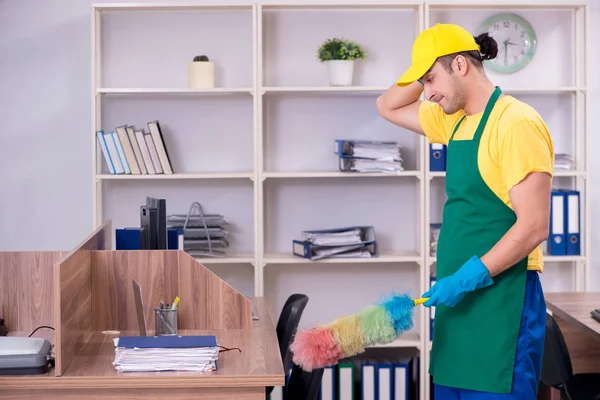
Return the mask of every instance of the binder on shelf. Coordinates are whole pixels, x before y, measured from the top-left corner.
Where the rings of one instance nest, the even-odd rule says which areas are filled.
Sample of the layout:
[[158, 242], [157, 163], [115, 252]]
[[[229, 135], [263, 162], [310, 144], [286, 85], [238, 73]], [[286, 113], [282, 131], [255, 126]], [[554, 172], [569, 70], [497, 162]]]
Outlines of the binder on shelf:
[[551, 255], [566, 255], [566, 249], [565, 222], [566, 219], [565, 212], [565, 192], [560, 190], [552, 190], [551, 195], [550, 215], [549, 230], [550, 232], [548, 240], [548, 253]]
[[359, 173], [380, 172], [396, 173], [405, 171], [401, 163], [397, 161], [365, 159], [357, 157], [353, 157], [341, 156], [339, 159], [339, 170], [342, 172], [355, 172]]
[[337, 399], [337, 394], [336, 389], [337, 385], [336, 380], [336, 370], [335, 366], [325, 366], [324, 369], [319, 392], [318, 400], [333, 400]]
[[337, 377], [337, 384], [338, 400], [354, 400], [354, 369], [352, 363], [343, 362], [338, 364]]
[[370, 226], [359, 226], [355, 227], [351, 227], [321, 230], [303, 231], [301, 240], [293, 240], [293, 254], [300, 257], [312, 260], [317, 260], [327, 258], [369, 258], [378, 256], [378, 249], [374, 227]]
[[[430, 307], [429, 306], [430, 316], [430, 340], [434, 339], [433, 338], [434, 321], [435, 315], [435, 307], [434, 306]], [[430, 278], [430, 290], [436, 282], [436, 278], [435, 274], [432, 274]]]
[[353, 157], [365, 159], [390, 159], [394, 161], [402, 161], [401, 152], [401, 147], [399, 143], [395, 141], [387, 141], [358, 139], [336, 139], [335, 142], [334, 153], [341, 157]]
[[344, 172], [388, 172], [392, 173], [405, 171], [402, 164], [401, 146], [398, 142], [392, 141], [364, 140], [357, 140], [337, 139], [335, 142], [334, 153], [339, 156], [339, 171]]
[[376, 391], [376, 400], [393, 400], [394, 381], [392, 371], [392, 364], [388, 363], [379, 363], [377, 366]]
[[567, 220], [566, 227], [566, 255], [581, 255], [580, 234], [580, 195], [579, 191], [573, 190], [569, 190], [565, 191], [566, 199], [565, 203], [566, 207], [566, 216]]
[[361, 400], [377, 400], [377, 393], [376, 388], [377, 384], [376, 373], [377, 366], [375, 363], [367, 362], [363, 362], [360, 366], [361, 375], [360, 380]]
[[443, 144], [435, 143], [430, 143], [430, 171], [437, 172], [446, 171], [446, 156], [447, 146]]
[[392, 365], [393, 377], [392, 375], [393, 389], [393, 395], [389, 398], [396, 400], [408, 400], [410, 397], [411, 389], [410, 391], [411, 379], [409, 365], [411, 363], [393, 363]]

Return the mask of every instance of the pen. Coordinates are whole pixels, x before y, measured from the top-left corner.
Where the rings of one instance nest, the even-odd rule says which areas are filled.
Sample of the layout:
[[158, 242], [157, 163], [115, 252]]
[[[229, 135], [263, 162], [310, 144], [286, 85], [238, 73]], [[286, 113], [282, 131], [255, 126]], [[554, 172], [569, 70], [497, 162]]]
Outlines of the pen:
[[165, 307], [165, 305], [163, 301], [161, 299], [160, 304], [160, 309], [164, 309]]
[[176, 296], [171, 308], [172, 310], [177, 309], [179, 303], [179, 299], [180, 300], [178, 296]]

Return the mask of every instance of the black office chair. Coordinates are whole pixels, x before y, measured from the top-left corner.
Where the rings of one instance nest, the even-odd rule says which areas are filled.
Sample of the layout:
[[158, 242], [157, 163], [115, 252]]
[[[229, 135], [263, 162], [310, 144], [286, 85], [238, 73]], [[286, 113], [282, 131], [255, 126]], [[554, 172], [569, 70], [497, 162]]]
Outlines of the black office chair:
[[559, 326], [551, 315], [547, 313], [546, 318], [546, 326], [545, 343], [541, 376], [541, 381], [545, 384], [559, 390], [561, 400], [596, 400], [600, 398], [600, 373], [591, 373], [573, 374], [572, 366], [570, 356], [563, 336]]
[[[297, 330], [300, 320], [309, 298], [303, 294], [294, 294], [289, 296], [284, 305], [277, 323], [276, 330], [281, 357], [283, 364], [284, 371], [286, 373], [291, 364], [291, 355], [289, 347]], [[273, 387], [271, 386], [265, 388], [267, 397], [273, 390]]]
[[315, 369], [310, 372], [305, 371], [300, 367], [294, 363], [292, 370], [286, 389], [287, 389], [287, 400], [317, 400], [324, 370], [323, 368]]

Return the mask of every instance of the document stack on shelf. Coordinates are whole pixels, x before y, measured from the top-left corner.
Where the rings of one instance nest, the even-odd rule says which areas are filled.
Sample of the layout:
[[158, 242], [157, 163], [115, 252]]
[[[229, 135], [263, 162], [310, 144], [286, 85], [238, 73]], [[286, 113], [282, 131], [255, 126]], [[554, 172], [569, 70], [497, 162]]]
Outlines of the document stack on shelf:
[[[177, 229], [180, 237], [180, 244], [179, 248], [193, 257], [217, 257], [225, 255], [229, 247], [229, 232], [223, 227], [232, 223], [221, 214], [204, 214], [199, 203], [195, 201], [192, 205], [188, 214], [178, 214], [168, 215], [167, 220], [167, 227], [173, 229]], [[198, 210], [200, 214], [191, 214], [194, 209]]]
[[335, 141], [335, 152], [339, 157], [339, 169], [343, 172], [383, 172], [394, 173], [404, 171], [400, 143], [392, 141], [358, 140], [344, 140], [340, 139]]
[[143, 129], [138, 129], [132, 125], [121, 125], [107, 132], [100, 130], [95, 133], [104, 158], [109, 174], [113, 175], [118, 174], [136, 175], [173, 174], [173, 170], [159, 121], [155, 120], [147, 123], [148, 133]]
[[350, 227], [325, 230], [320, 230], [302, 231], [302, 240], [293, 240], [293, 254], [300, 257], [312, 260], [318, 260], [326, 258], [368, 258], [378, 256], [378, 250], [374, 228], [370, 226], [359, 227]]
[[569, 171], [574, 169], [574, 163], [573, 159], [570, 155], [561, 153], [555, 155], [554, 169], [557, 171]]
[[215, 336], [125, 336], [114, 339], [115, 347], [115, 356], [113, 364], [116, 370], [120, 372], [184, 371], [216, 371], [219, 351]]

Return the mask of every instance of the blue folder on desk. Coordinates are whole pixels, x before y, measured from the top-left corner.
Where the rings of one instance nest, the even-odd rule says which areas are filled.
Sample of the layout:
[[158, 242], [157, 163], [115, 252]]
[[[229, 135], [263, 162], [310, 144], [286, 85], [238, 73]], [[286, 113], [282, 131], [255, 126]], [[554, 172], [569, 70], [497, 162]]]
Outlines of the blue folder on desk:
[[[375, 234], [375, 229], [371, 226], [358, 226], [354, 227], [348, 227], [331, 229], [303, 231], [304, 240], [293, 240], [293, 254], [300, 257], [312, 260], [316, 260], [326, 258], [351, 258], [374, 257], [378, 256], [378, 247]], [[335, 234], [356, 230], [360, 231], [361, 240], [352, 242], [343, 242], [327, 244], [323, 244], [310, 239], [306, 239], [306, 237], [319, 237], [320, 235]]]
[[125, 348], [192, 348], [217, 347], [217, 343], [216, 336], [212, 335], [201, 336], [120, 336], [118, 342], [118, 347]]

